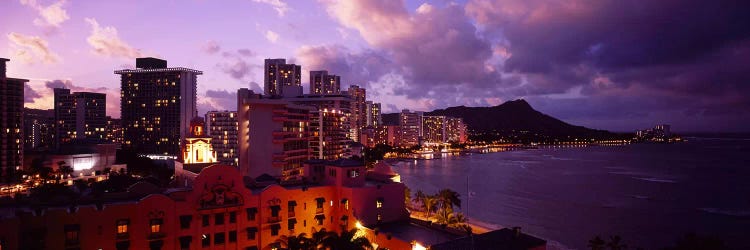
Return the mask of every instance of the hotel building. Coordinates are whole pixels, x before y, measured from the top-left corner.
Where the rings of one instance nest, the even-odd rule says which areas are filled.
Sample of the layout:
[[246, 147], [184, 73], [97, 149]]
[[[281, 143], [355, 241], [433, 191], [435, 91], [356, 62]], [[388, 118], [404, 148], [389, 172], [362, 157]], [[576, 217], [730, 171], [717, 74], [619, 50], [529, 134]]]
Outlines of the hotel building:
[[310, 94], [319, 95], [323, 95], [340, 94], [340, 76], [334, 75], [329, 75], [327, 71], [324, 70], [320, 71], [310, 71]]
[[425, 143], [441, 143], [446, 142], [446, 116], [422, 116], [422, 134], [423, 132], [422, 141]]
[[237, 148], [238, 144], [238, 126], [237, 111], [209, 111], [206, 115], [206, 132], [208, 136], [212, 138], [212, 145], [218, 156], [218, 162], [227, 165], [238, 166], [238, 160]]
[[381, 104], [379, 103], [374, 103], [371, 101], [366, 101], [366, 126], [371, 126], [376, 127], [381, 125], [382, 123], [381, 110]]
[[310, 158], [312, 151], [308, 148], [311, 139], [309, 125], [312, 118], [311, 114], [316, 108], [289, 103], [287, 99], [278, 99], [265, 97], [243, 87], [238, 92], [237, 96], [238, 100], [238, 166], [243, 175], [254, 178], [264, 174], [288, 180], [298, 178], [302, 173], [302, 163]]
[[137, 69], [116, 70], [115, 74], [121, 75], [121, 119], [123, 131], [124, 143], [123, 147], [131, 148], [140, 154], [176, 157], [180, 151], [179, 142], [189, 131], [190, 122], [197, 112], [196, 101], [197, 76], [203, 73], [200, 71], [181, 67], [167, 68], [167, 61], [155, 58], [137, 58], [136, 63]]
[[[232, 166], [214, 165], [201, 170], [191, 187], [163, 189], [146, 182], [140, 182], [119, 193], [106, 193], [95, 199], [83, 196], [75, 205], [37, 206], [31, 201], [21, 201], [10, 207], [0, 208], [6, 216], [0, 217], [0, 248], [5, 249], [203, 249], [272, 249], [281, 247], [278, 240], [285, 236], [296, 236], [304, 232], [309, 236], [320, 230], [335, 232], [357, 228], [362, 228], [409, 219], [404, 201], [405, 187], [391, 171], [370, 172], [359, 162], [341, 160], [337, 161], [314, 161], [305, 164], [307, 184], [280, 185], [275, 181], [245, 180], [242, 173]], [[410, 242], [382, 234], [378, 238], [370, 233], [371, 242], [392, 249], [402, 249], [398, 246], [409, 246]]]
[[360, 129], [366, 125], [367, 118], [366, 111], [366, 90], [356, 85], [351, 85], [348, 89], [347, 94], [352, 98], [351, 113], [350, 121], [351, 125], [350, 130], [350, 138], [354, 141], [359, 141], [359, 137]]
[[106, 113], [106, 94], [102, 93], [84, 92], [75, 92], [71, 93], [69, 89], [53, 88], [54, 96], [54, 109], [55, 129], [54, 144], [56, 149], [76, 139], [94, 138], [97, 139], [106, 139], [106, 126], [107, 122]]
[[301, 75], [301, 66], [294, 64], [287, 64], [285, 59], [265, 59], [264, 68], [264, 94], [270, 96], [294, 96], [302, 94]]
[[8, 78], [6, 75], [6, 63], [10, 59], [0, 58], [0, 182], [12, 182], [17, 180], [16, 171], [21, 169], [23, 162], [23, 147], [24, 143], [23, 124], [24, 86], [28, 80], [24, 79]]
[[408, 147], [419, 145], [421, 141], [422, 137], [422, 120], [423, 112], [412, 112], [407, 109], [403, 109], [399, 116], [399, 129], [398, 144], [399, 146]]
[[352, 101], [350, 97], [346, 95], [305, 95], [292, 98], [284, 98], [289, 102], [300, 105], [314, 107], [309, 128], [311, 138], [310, 145], [313, 159], [332, 160], [338, 159], [344, 156], [346, 143], [350, 141], [349, 139], [351, 110]]
[[467, 127], [462, 118], [452, 117], [446, 117], [445, 127], [446, 135], [446, 141], [444, 142], [448, 142], [465, 143], [467, 140]]
[[54, 109], [47, 110], [31, 109], [24, 108], [24, 135], [25, 139], [24, 150], [32, 150], [42, 148], [50, 148], [53, 146], [54, 130]]

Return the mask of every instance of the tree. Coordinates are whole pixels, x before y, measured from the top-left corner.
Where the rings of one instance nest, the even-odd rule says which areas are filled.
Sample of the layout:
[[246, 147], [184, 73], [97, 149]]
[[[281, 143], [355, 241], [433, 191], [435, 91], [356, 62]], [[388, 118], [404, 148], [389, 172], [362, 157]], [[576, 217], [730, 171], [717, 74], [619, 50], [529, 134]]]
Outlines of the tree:
[[606, 242], [599, 236], [597, 236], [593, 239], [589, 240], [588, 245], [588, 247], [592, 250], [604, 250], [605, 248]]
[[615, 235], [610, 237], [610, 242], [607, 243], [607, 247], [608, 246], [610, 250], [622, 250], [627, 249], [627, 245], [623, 244], [620, 236]]
[[423, 207], [427, 213], [427, 215], [428, 219], [431, 215], [431, 211], [432, 211], [436, 208], [438, 201], [438, 199], [434, 196], [427, 196], [422, 199]]
[[426, 195], [420, 190], [417, 190], [416, 194], [415, 192], [415, 197], [413, 199], [414, 202], [421, 203], [423, 199], [424, 199]]
[[367, 238], [363, 237], [357, 237], [357, 233], [358, 229], [353, 229], [348, 231], [342, 231], [340, 235], [334, 232], [330, 232], [325, 239], [323, 239], [322, 247], [329, 249], [339, 249], [356, 250], [360, 250], [373, 249], [371, 244]]
[[305, 233], [301, 233], [296, 236], [289, 236], [283, 235], [275, 241], [281, 246], [282, 249], [295, 250], [310, 249], [314, 249], [313, 241], [311, 238], [307, 238]]
[[63, 176], [63, 178], [66, 178], [74, 172], [74, 169], [70, 166], [66, 165], [63, 161], [63, 165], [60, 165], [58, 170]]
[[437, 196], [441, 205], [442, 209], [452, 209], [454, 205], [460, 208], [461, 206], [460, 194], [450, 189], [443, 189], [438, 192]]

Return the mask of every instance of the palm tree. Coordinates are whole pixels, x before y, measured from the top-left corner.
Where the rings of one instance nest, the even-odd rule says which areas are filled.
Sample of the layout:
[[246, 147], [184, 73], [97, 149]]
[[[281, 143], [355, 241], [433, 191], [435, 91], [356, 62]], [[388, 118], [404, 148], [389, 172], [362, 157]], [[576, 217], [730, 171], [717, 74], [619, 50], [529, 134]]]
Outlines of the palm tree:
[[440, 209], [436, 212], [435, 216], [437, 220], [438, 223], [445, 224], [449, 225], [457, 223], [457, 221], [453, 212], [449, 209]]
[[605, 248], [606, 242], [599, 236], [597, 236], [593, 239], [589, 240], [588, 245], [588, 247], [592, 250], [604, 250]]
[[431, 211], [432, 211], [436, 208], [438, 201], [438, 200], [436, 197], [432, 196], [426, 196], [422, 199], [423, 207], [427, 213], [427, 215], [428, 219], [431, 215]]
[[443, 189], [439, 191], [437, 195], [443, 209], [449, 208], [452, 209], [454, 205], [459, 208], [461, 207], [461, 203], [460, 196], [457, 192], [450, 189]]
[[616, 235], [617, 236], [611, 236], [610, 238], [610, 242], [609, 242], [606, 244], [609, 248], [611, 250], [622, 250], [628, 248], [626, 247], [628, 246], [623, 243], [622, 242], [621, 237]]
[[65, 165], [61, 165], [58, 170], [63, 176], [63, 178], [67, 178], [67, 176], [68, 176], [74, 172], [74, 170], [71, 166]]
[[372, 245], [367, 238], [363, 237], [356, 237], [357, 229], [353, 229], [348, 231], [342, 231], [340, 235], [334, 232], [330, 232], [327, 237], [323, 241], [322, 246], [328, 249], [339, 250], [337, 249], [356, 250], [362, 250], [373, 249]]
[[314, 249], [313, 241], [311, 238], [307, 238], [305, 233], [301, 233], [297, 236], [289, 236], [283, 235], [275, 241], [281, 246], [282, 249], [295, 250], [301, 250]]
[[417, 190], [413, 199], [413, 201], [418, 203], [422, 201], [426, 195], [420, 190]]

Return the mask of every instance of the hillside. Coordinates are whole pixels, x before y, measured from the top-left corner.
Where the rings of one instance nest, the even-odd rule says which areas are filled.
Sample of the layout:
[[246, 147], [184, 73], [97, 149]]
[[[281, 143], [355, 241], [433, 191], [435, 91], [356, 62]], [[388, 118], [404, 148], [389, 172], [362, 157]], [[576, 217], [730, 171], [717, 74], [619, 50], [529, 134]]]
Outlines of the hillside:
[[[564, 137], [568, 136], [585, 137], [597, 137], [609, 135], [608, 131], [590, 129], [585, 127], [572, 125], [533, 109], [525, 100], [520, 99], [511, 101], [492, 107], [471, 107], [461, 106], [435, 110], [430, 112], [425, 112], [426, 115], [461, 117], [471, 132], [478, 133], [484, 133], [497, 132], [510, 135], [510, 134], [527, 133], [555, 137]], [[383, 123], [389, 125], [398, 125], [398, 113], [383, 114]]]

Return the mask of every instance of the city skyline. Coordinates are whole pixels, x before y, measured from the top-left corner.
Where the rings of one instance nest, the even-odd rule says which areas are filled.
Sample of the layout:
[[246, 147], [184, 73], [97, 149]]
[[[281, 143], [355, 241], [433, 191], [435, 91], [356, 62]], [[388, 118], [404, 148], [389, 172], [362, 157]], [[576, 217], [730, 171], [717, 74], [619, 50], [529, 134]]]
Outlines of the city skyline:
[[[384, 3], [365, 1], [296, 2], [255, 0], [213, 4], [201, 1], [172, 3], [104, 3], [73, 1], [8, 1], [0, 14], [7, 24], [0, 28], [0, 57], [10, 58], [9, 75], [30, 79], [25, 92], [25, 107], [52, 109], [52, 88], [65, 87], [74, 92], [99, 92], [107, 94], [107, 115], [119, 117], [119, 81], [112, 71], [131, 67], [134, 57], [153, 56], [170, 61], [172, 65], [192, 68], [206, 72], [198, 84], [198, 108], [201, 114], [211, 110], [236, 110], [236, 89], [245, 87], [263, 93], [262, 63], [264, 58], [285, 58], [290, 63], [301, 65], [303, 93], [309, 93], [309, 71], [326, 70], [341, 77], [341, 89], [356, 84], [368, 90], [368, 100], [383, 103], [382, 113], [393, 113], [405, 109], [425, 111], [452, 106], [489, 106], [520, 98], [526, 99], [538, 110], [573, 124], [616, 131], [630, 131], [662, 123], [672, 124], [675, 131], [727, 131], [746, 132], [750, 124], [750, 101], [747, 95], [747, 83], [750, 20], [742, 14], [748, 7], [723, 8], [719, 5], [648, 2], [628, 4], [604, 2], [600, 3], [472, 0], [447, 3], [440, 1], [391, 1]], [[191, 15], [159, 14], [165, 8], [178, 10], [171, 13], [200, 13], [197, 19]]]

